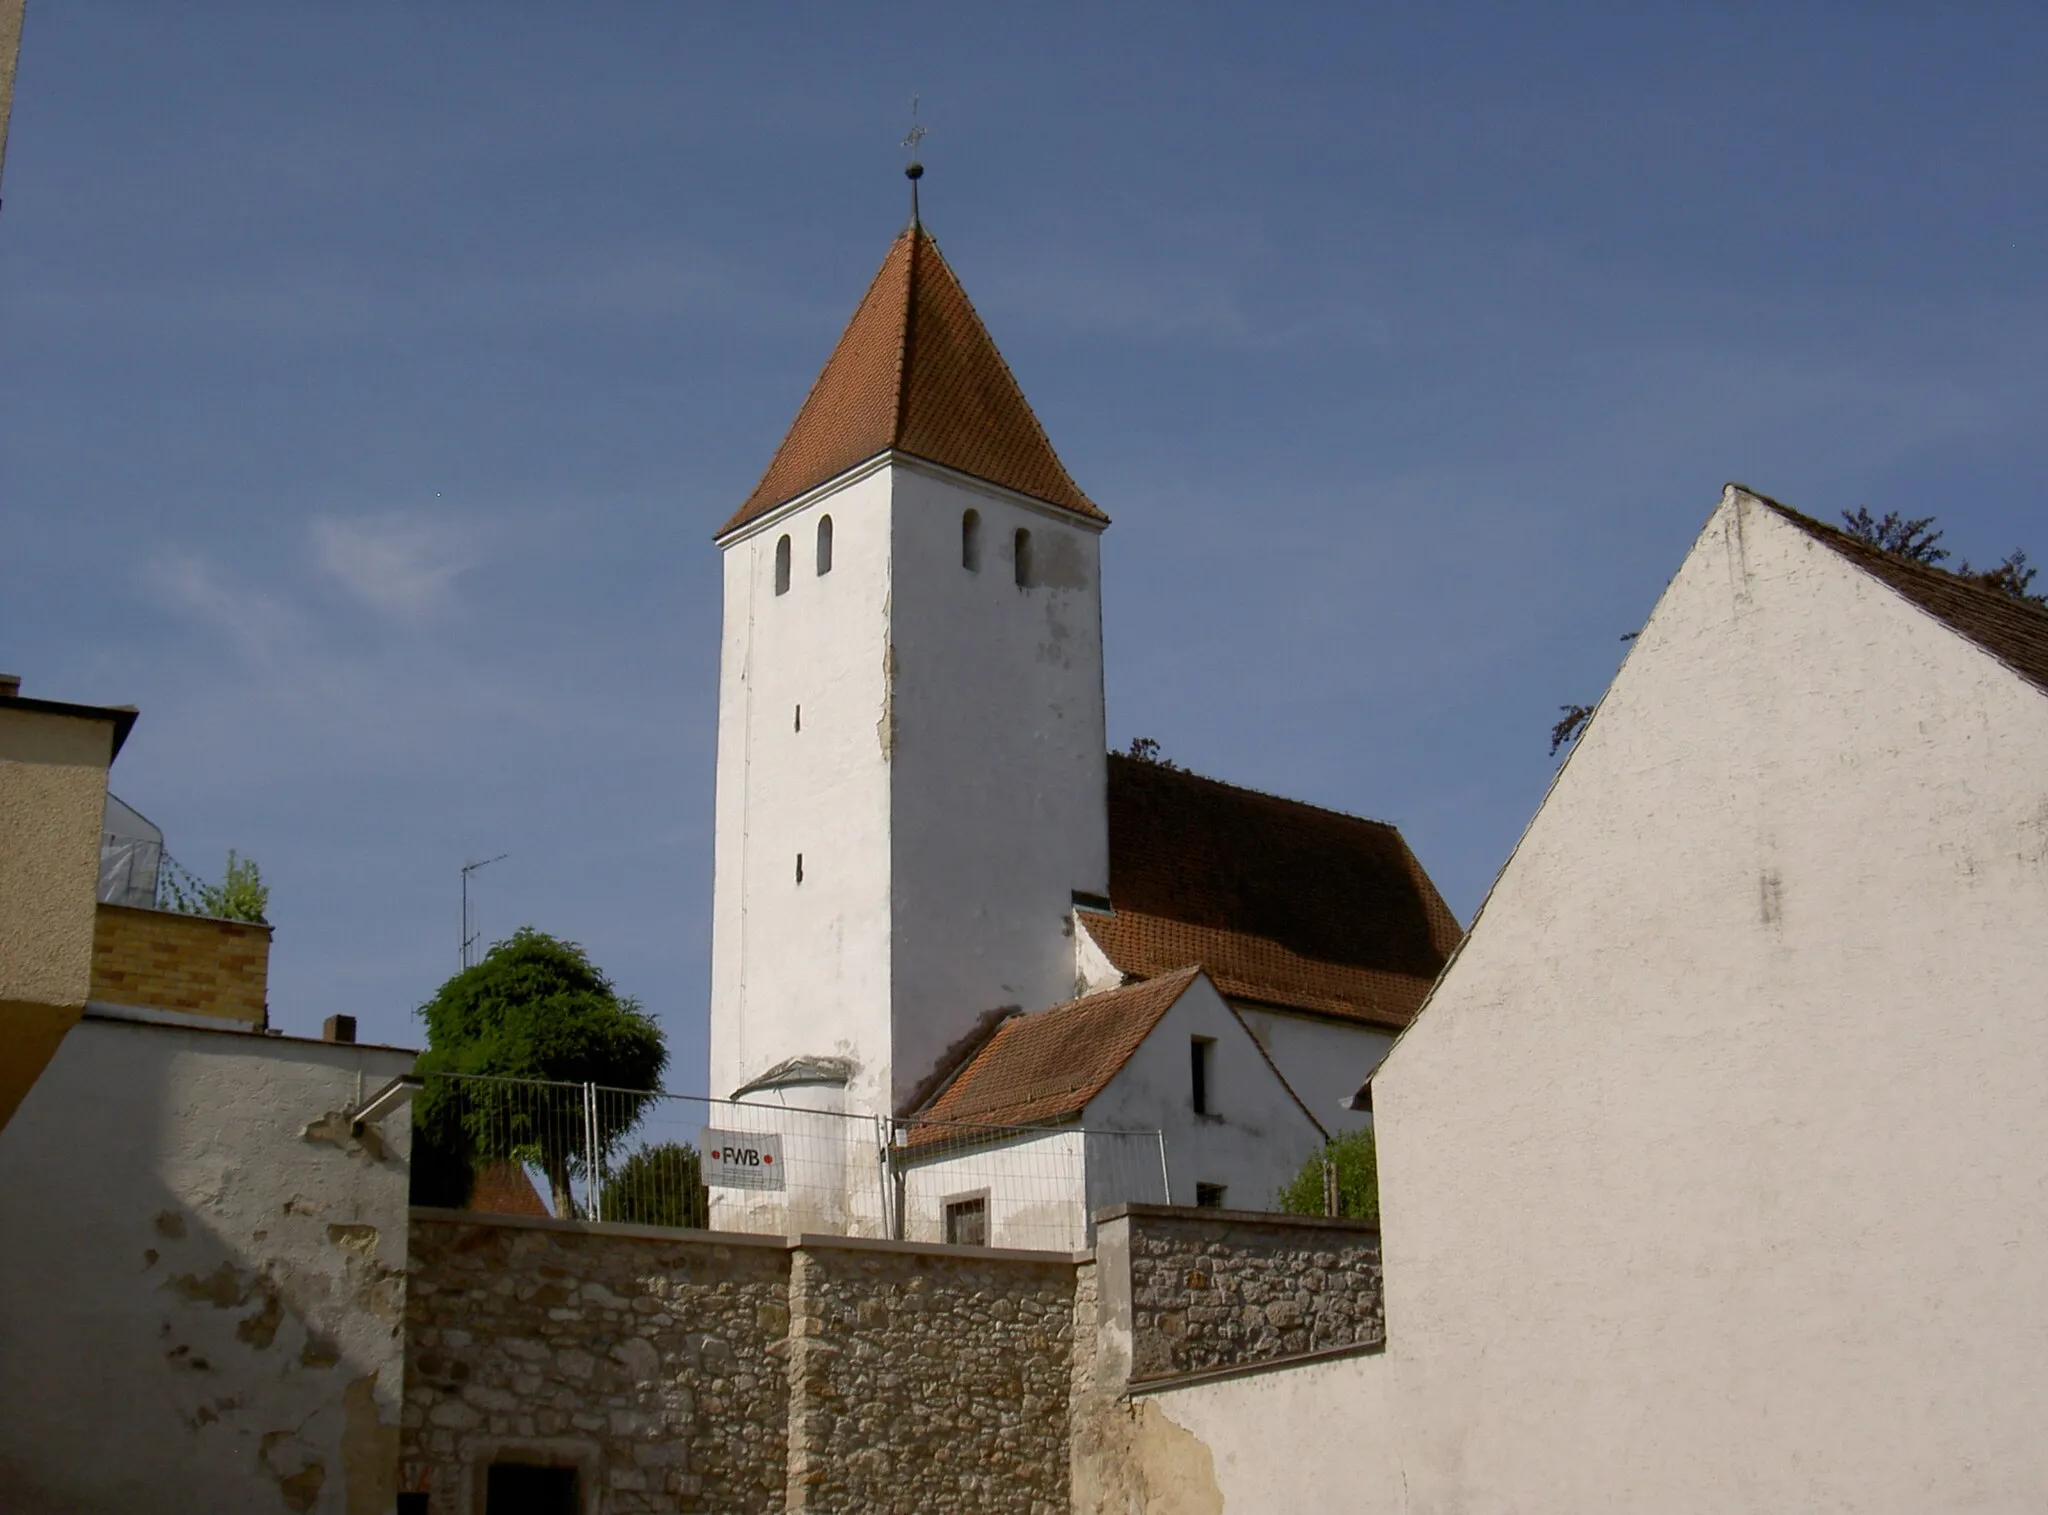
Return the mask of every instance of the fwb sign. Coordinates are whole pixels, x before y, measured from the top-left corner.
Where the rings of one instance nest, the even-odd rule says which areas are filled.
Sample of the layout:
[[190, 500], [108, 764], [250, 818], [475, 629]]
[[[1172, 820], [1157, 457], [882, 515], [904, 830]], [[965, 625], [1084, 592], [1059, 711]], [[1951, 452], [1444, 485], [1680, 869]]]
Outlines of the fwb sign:
[[779, 1134], [750, 1135], [702, 1127], [700, 1149], [703, 1181], [707, 1186], [756, 1190], [783, 1190], [785, 1186], [782, 1139]]

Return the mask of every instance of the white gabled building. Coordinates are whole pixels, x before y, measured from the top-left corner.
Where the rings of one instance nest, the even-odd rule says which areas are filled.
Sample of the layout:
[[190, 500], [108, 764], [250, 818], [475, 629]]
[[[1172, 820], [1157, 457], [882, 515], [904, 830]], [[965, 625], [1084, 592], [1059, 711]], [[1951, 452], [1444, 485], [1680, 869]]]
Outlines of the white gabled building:
[[1161, 1409], [1205, 1438], [1231, 1503], [1380, 1512], [1849, 1511], [1880, 1515], [2048, 1509], [2048, 1302], [2048, 610], [1889, 555], [1732, 485], [1671, 582], [1424, 1008], [1369, 1083], [1380, 1153], [1387, 1351], [1324, 1370], [1282, 1437], [1239, 1439], [1289, 1383], [1193, 1391]]
[[[1341, 1101], [1406, 1023], [1459, 935], [1457, 925], [1394, 828], [1235, 788], [1158, 764], [1105, 755], [1099, 539], [1108, 517], [1073, 483], [929, 232], [914, 220], [890, 250], [758, 486], [717, 535], [725, 566], [715, 847], [711, 1069], [714, 1095], [815, 1113], [799, 1139], [816, 1173], [845, 1172], [845, 1192], [825, 1177], [786, 1204], [835, 1229], [904, 1226], [907, 1199], [883, 1200], [872, 1130], [922, 1116], [1014, 1016], [1192, 967], [1208, 970], [1200, 991], [1230, 1018], [1214, 1054], [1219, 1082], [1276, 1083], [1290, 1112], [1284, 1135], [1248, 1166], [1232, 1158], [1173, 1179], [1175, 1199], [1226, 1191], [1256, 1209], [1332, 1129], [1358, 1123]], [[732, 1194], [719, 1200], [720, 1224], [775, 1225], [780, 1199]], [[1190, 1043], [1166, 1054], [1180, 1112], [1195, 1102]], [[1092, 1179], [1061, 1203], [1091, 1204], [1102, 1162], [1080, 1157]], [[1118, 998], [1087, 1019], [1099, 1031]]]

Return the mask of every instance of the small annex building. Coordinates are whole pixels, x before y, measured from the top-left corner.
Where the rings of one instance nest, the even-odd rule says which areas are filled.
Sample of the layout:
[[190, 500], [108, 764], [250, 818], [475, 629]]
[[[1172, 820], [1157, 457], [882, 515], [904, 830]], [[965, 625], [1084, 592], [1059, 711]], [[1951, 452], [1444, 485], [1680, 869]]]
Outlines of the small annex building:
[[[1075, 1245], [1088, 1234], [1088, 1217], [1155, 1185], [1205, 1207], [1262, 1209], [1329, 1132], [1279, 1072], [1239, 1012], [1199, 967], [1188, 967], [1006, 1020], [904, 1130], [905, 1234], [952, 1242], [1014, 1246]], [[1045, 1135], [1016, 1138], [1019, 1126], [1044, 1128]]]

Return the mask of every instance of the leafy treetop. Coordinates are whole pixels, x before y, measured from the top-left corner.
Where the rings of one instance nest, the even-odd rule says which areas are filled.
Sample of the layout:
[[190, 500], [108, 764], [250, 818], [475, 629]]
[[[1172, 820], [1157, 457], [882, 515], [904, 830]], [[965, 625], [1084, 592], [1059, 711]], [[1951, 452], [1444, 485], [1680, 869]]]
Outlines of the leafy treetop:
[[661, 1028], [631, 997], [622, 997], [580, 946], [524, 926], [508, 939], [492, 944], [482, 961], [450, 978], [419, 1012], [427, 1027], [429, 1048], [419, 1062], [420, 1071], [593, 1083], [617, 1089], [655, 1089], [668, 1060]]
[[216, 884], [199, 879], [167, 854], [164, 859], [166, 866], [159, 883], [159, 906], [167, 911], [265, 925], [270, 888], [262, 882], [258, 865], [251, 858], [241, 858], [230, 848], [223, 880]]

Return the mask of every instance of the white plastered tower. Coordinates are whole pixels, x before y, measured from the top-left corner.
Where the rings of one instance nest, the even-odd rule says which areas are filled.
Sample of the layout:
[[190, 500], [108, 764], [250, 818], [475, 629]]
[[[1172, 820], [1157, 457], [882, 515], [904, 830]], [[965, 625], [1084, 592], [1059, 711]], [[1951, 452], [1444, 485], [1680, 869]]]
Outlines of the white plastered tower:
[[1073, 993], [1072, 900], [1108, 889], [1098, 536], [1107, 518], [1074, 486], [933, 240], [915, 222], [893, 246], [759, 486], [721, 533], [724, 585], [716, 819], [711, 1047], [713, 1094], [802, 1089], [801, 1103], [881, 1116], [902, 1111], [992, 1011], [1047, 1006]]

